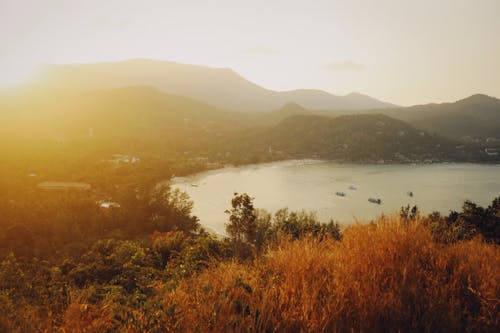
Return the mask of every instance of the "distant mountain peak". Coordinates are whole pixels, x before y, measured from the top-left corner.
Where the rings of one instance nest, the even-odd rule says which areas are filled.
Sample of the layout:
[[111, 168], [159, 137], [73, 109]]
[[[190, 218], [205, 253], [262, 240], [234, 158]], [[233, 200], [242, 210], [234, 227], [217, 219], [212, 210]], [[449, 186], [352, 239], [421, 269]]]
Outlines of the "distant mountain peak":
[[494, 97], [483, 94], [477, 93], [479, 94], [474, 94], [466, 98], [457, 101], [456, 103], [469, 105], [467, 104], [476, 104], [495, 103], [499, 103], [500, 101], [500, 100]]
[[345, 95], [343, 96], [346, 97], [366, 97], [366, 95], [356, 92], [351, 92]]

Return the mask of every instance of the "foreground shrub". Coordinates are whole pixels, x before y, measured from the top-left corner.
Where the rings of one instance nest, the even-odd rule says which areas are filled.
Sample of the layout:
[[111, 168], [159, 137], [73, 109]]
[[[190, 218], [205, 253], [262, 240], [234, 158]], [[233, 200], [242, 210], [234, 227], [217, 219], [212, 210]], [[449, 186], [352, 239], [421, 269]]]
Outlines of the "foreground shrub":
[[486, 241], [500, 245], [500, 197], [496, 197], [488, 207], [482, 207], [470, 201], [465, 201], [460, 212], [451, 211], [448, 216], [442, 216], [439, 212], [435, 212], [429, 215], [425, 222], [437, 242], [446, 242], [450, 243], [462, 240], [469, 240], [480, 235]]

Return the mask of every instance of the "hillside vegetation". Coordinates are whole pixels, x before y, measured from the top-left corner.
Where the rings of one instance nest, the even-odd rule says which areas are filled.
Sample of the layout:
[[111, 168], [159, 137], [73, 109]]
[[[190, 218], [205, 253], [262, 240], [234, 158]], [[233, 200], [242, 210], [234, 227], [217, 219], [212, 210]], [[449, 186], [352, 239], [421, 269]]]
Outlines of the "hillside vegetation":
[[[366, 162], [371, 163], [380, 162], [385, 163], [389, 162], [402, 163], [430, 161], [482, 161], [495, 160], [495, 157], [489, 157], [479, 147], [472, 145], [462, 146], [457, 149], [457, 143], [451, 140], [435, 136], [408, 124], [381, 114], [339, 116], [334, 118], [315, 115], [298, 115], [289, 117], [274, 126], [253, 131], [235, 141], [239, 148], [257, 156], [276, 155], [282, 155], [291, 158], [319, 158], [343, 161]], [[230, 140], [226, 146], [231, 147], [232, 142]]]
[[[103, 238], [90, 243], [73, 243], [71, 252], [56, 250], [34, 257], [12, 243], [6, 248], [4, 242], [0, 264], [0, 330], [11, 332], [39, 331], [86, 332], [165, 332], [271, 332], [275, 331], [342, 332], [360, 331], [383, 332], [497, 332], [500, 327], [499, 281], [500, 271], [499, 227], [500, 197], [485, 209], [469, 204], [455, 217], [423, 217], [415, 210], [402, 210], [400, 216], [381, 217], [370, 223], [350, 226], [340, 234], [335, 226], [318, 223], [312, 215], [281, 210], [272, 216], [254, 209], [250, 198], [245, 195], [234, 196], [228, 224], [229, 238], [218, 240], [187, 224], [190, 207], [175, 202], [141, 220], [130, 219], [129, 226], [139, 223], [152, 227], [157, 215], [167, 222], [183, 216], [182, 224], [154, 224], [155, 231], [139, 237], [115, 231], [115, 239]], [[497, 228], [493, 235], [483, 231], [487, 216]], [[31, 229], [27, 223], [24, 233], [18, 228], [15, 233], [26, 241]], [[78, 223], [68, 216], [67, 224]]]
[[[418, 105], [407, 107], [402, 107], [390, 109], [383, 109], [363, 110], [362, 113], [371, 114], [383, 114], [395, 119], [399, 119], [427, 132], [451, 139], [463, 142], [473, 142], [485, 144], [490, 147], [495, 147], [500, 146], [500, 100], [494, 97], [480, 94], [476, 94], [463, 99], [450, 103]], [[341, 115], [347, 115], [361, 112], [349, 110], [330, 110], [326, 111], [313, 111], [313, 112], [333, 117]]]
[[294, 103], [288, 103], [277, 111], [262, 113], [244, 113], [228, 112], [186, 97], [165, 94], [152, 87], [137, 86], [91, 91], [72, 91], [57, 89], [29, 90], [1, 100], [2, 106], [0, 129], [0, 137], [13, 143], [27, 146], [26, 141], [46, 141], [48, 145], [57, 143], [62, 150], [70, 146], [85, 151], [105, 147], [116, 153], [121, 153], [202, 159], [219, 165], [253, 163], [294, 158], [317, 158], [356, 162], [395, 162], [399, 163], [457, 161], [480, 162], [498, 161], [500, 155], [487, 155], [483, 145], [474, 142], [464, 143], [440, 137], [401, 121], [381, 114], [349, 115], [332, 118], [315, 114]]
[[[417, 209], [403, 208], [399, 217], [381, 218], [368, 224], [341, 229], [334, 221], [318, 221], [314, 214], [283, 209], [272, 214], [256, 209], [248, 194], [235, 195], [228, 210], [227, 237], [219, 238], [206, 232], [192, 213], [192, 203], [185, 193], [170, 189], [165, 180], [173, 176], [204, 170], [207, 166], [174, 148], [160, 150], [150, 144], [132, 140], [69, 139], [65, 142], [32, 139], [2, 146], [0, 163], [0, 332], [56, 332], [271, 331], [469, 331], [497, 332], [499, 325], [499, 287], [500, 197], [485, 208], [466, 202], [461, 212], [451, 212], [447, 217], [437, 213], [420, 217]], [[45, 190], [38, 183], [52, 180], [85, 182], [90, 189]], [[315, 129], [326, 125], [326, 131], [343, 129], [315, 115], [310, 138], [316, 140]], [[139, 163], [125, 162], [112, 154], [117, 150], [141, 154]], [[102, 201], [119, 202], [119, 207], [101, 206]], [[249, 152], [241, 145], [241, 156], [248, 158]], [[373, 116], [367, 116], [365, 127], [372, 122]], [[287, 129], [279, 132], [286, 139]]]

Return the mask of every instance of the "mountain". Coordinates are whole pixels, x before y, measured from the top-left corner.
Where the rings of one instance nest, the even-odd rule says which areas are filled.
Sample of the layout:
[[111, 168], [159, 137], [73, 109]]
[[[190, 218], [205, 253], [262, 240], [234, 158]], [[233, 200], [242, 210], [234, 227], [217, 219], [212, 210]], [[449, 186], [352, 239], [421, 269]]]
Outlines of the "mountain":
[[[270, 112], [228, 112], [187, 97], [163, 93], [152, 86], [136, 86], [80, 92], [56, 89], [34, 90], [9, 100], [5, 112], [0, 112], [0, 136], [7, 141], [22, 139], [40, 142], [44, 140], [54, 143], [71, 143], [73, 147], [83, 144], [122, 150], [134, 148], [155, 153], [180, 154], [186, 158], [205, 158], [222, 163], [252, 163], [293, 158], [319, 158], [355, 162], [421, 162], [426, 160], [441, 161], [492, 161], [480, 147], [472, 144], [460, 145], [455, 141], [432, 135], [405, 122], [380, 114], [349, 115], [334, 117], [317, 115], [295, 103], [287, 103], [277, 110]], [[476, 105], [470, 101], [463, 101], [467, 105]]]
[[138, 86], [109, 89], [104, 89], [82, 92], [69, 92], [65, 90], [56, 90], [47, 89], [21, 94], [16, 100], [11, 100], [5, 112], [0, 113], [0, 131], [2, 135], [19, 136], [37, 138], [80, 138], [88, 136], [89, 128], [93, 128], [93, 135], [96, 139], [107, 138], [140, 138], [146, 140], [157, 140], [175, 133], [186, 133], [217, 126], [218, 121], [229, 122], [231, 118], [230, 114], [207, 104], [190, 98], [163, 93], [152, 87], [146, 86]]
[[399, 108], [391, 110], [382, 110], [378, 111], [390, 116], [410, 123], [415, 126], [446, 137], [456, 139], [464, 139], [475, 137], [488, 138], [488, 137], [500, 139], [500, 100], [496, 98], [480, 94], [476, 94], [464, 99], [451, 103], [421, 105], [404, 108]]
[[312, 113], [296, 103], [288, 102], [276, 111], [246, 112], [232, 112], [223, 110], [191, 98], [165, 93], [152, 86], [126, 86], [127, 87], [91, 90], [70, 90], [52, 87], [47, 87], [21, 91], [16, 95], [0, 97], [0, 136], [6, 135], [12, 137], [52, 137], [77, 138], [88, 136], [89, 128], [92, 128], [96, 138], [122, 137], [163, 138], [169, 133], [205, 132], [213, 130], [241, 130], [249, 128], [275, 125], [290, 116]]
[[488, 156], [474, 145], [466, 145], [458, 148], [455, 141], [435, 136], [406, 123], [381, 114], [365, 114], [363, 115], [348, 115], [332, 118], [327, 116], [313, 115], [301, 115], [289, 117], [274, 126], [259, 129], [235, 141], [235, 145], [238, 151], [244, 151], [253, 156], [264, 156], [270, 154], [276, 154], [289, 158], [318, 158], [352, 162], [392, 162], [396, 163], [421, 162], [426, 160], [439, 161], [473, 161], [488, 160]]
[[159, 61], [143, 59], [136, 59], [118, 62], [61, 65], [48, 65], [38, 78], [36, 83], [46, 86], [83, 89], [90, 90], [128, 86], [147, 85], [153, 86], [166, 93], [184, 96], [196, 99], [220, 108], [238, 111], [254, 111], [275, 110], [290, 101], [301, 105], [306, 108], [318, 110], [329, 109], [341, 109], [352, 110], [395, 107], [395, 105], [379, 101], [371, 97], [359, 94], [351, 94], [344, 96], [336, 96], [320, 90], [304, 89], [280, 92], [266, 89], [247, 80], [229, 68], [215, 68], [164, 61]]
[[423, 130], [445, 137], [456, 140], [484, 143], [488, 140], [489, 146], [493, 142], [495, 145], [500, 146], [500, 99], [482, 94], [475, 94], [464, 99], [449, 103], [419, 105], [407, 107], [361, 110], [311, 110], [312, 113], [331, 117], [337, 117], [343, 115], [366, 114], [383, 114], [395, 119], [401, 120]]

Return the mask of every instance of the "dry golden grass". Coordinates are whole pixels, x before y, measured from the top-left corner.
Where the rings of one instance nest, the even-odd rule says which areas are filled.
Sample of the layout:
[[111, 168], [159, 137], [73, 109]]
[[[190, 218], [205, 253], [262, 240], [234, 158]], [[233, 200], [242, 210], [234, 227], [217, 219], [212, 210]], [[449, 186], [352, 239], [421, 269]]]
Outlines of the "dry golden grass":
[[343, 332], [357, 331], [372, 332], [402, 331], [406, 332], [497, 331], [500, 326], [499, 300], [500, 296], [500, 252], [499, 247], [476, 240], [449, 245], [435, 243], [427, 229], [418, 221], [405, 223], [394, 217], [383, 219], [372, 225], [356, 225], [347, 229], [341, 242], [330, 240], [320, 242], [310, 239], [283, 243], [252, 264], [224, 263], [216, 265], [194, 278], [183, 281], [178, 288], [165, 295], [165, 305], [170, 311], [171, 326], [179, 331], [200, 332], [244, 331]]

